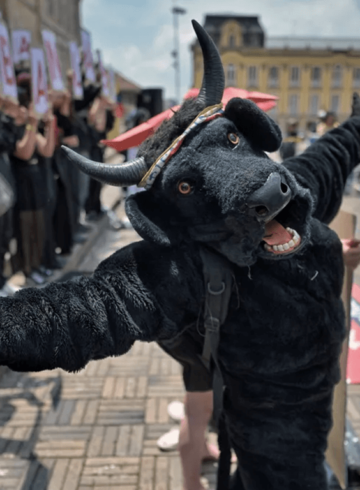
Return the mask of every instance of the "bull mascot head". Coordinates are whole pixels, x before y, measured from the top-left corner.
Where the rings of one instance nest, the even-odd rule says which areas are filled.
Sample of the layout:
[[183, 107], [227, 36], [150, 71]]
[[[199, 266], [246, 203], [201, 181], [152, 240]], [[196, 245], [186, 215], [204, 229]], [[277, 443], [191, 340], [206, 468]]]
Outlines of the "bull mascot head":
[[[197, 98], [186, 101], [170, 120], [164, 122], [156, 132], [140, 146], [136, 160], [118, 165], [109, 165], [93, 162], [64, 147], [67, 157], [93, 178], [110, 185], [121, 186], [140, 185], [147, 190], [129, 197], [126, 202], [126, 212], [133, 226], [142, 238], [164, 247], [180, 245], [184, 242], [195, 241], [204, 243], [219, 251], [233, 262], [241, 266], [249, 266], [259, 258], [279, 260], [299, 251], [307, 241], [309, 234], [307, 222], [312, 206], [310, 194], [299, 185], [286, 167], [271, 160], [265, 152], [277, 151], [281, 143], [281, 132], [276, 123], [251, 101], [239, 98], [232, 98], [223, 111], [221, 103], [224, 87], [224, 72], [217, 48], [206, 32], [197, 22], [192, 22], [203, 53], [204, 65], [204, 75], [201, 89]], [[276, 237], [281, 237], [281, 247], [276, 246]], [[289, 237], [284, 245], [284, 236]]]

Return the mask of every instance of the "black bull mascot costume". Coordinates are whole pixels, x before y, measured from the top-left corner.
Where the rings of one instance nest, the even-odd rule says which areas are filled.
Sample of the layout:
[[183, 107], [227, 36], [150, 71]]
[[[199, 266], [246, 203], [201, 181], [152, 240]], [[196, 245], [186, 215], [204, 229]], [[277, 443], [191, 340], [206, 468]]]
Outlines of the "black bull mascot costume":
[[[222, 419], [238, 461], [238, 467], [229, 484], [230, 488], [238, 490], [326, 490], [324, 455], [331, 422], [332, 392], [339, 378], [338, 358], [345, 333], [343, 308], [340, 298], [343, 274], [342, 248], [339, 239], [327, 226], [339, 210], [346, 178], [359, 161], [360, 139], [359, 99], [354, 96], [352, 117], [314, 143], [306, 152], [279, 165], [267, 157], [264, 151], [275, 151], [281, 143], [280, 130], [273, 121], [250, 101], [234, 98], [222, 111], [221, 102], [224, 86], [224, 74], [217, 48], [201, 26], [193, 22], [204, 56], [204, 79], [198, 99], [185, 102], [179, 111], [143, 144], [135, 161], [116, 166], [97, 164], [66, 150], [70, 159], [92, 177], [112, 185], [124, 186], [136, 183], [147, 190], [127, 199], [126, 209], [132, 224], [143, 240], [122, 249], [100, 264], [91, 277], [67, 283], [51, 284], [43, 289], [27, 289], [0, 301], [0, 363], [18, 371], [34, 371], [59, 368], [75, 373], [90, 361], [125, 354], [136, 340], [157, 341], [169, 349], [186, 337], [195, 339], [191, 347], [205, 367], [209, 358]], [[218, 484], [228, 485], [225, 471]]]

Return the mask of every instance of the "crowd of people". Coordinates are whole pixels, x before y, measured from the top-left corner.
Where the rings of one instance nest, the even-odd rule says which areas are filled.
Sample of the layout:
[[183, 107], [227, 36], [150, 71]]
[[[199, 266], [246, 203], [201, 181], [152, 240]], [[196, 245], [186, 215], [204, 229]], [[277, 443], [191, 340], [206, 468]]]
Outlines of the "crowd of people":
[[101, 85], [84, 83], [84, 99], [75, 101], [72, 95], [72, 73], [67, 74], [67, 91], [61, 92], [49, 91], [49, 110], [40, 120], [35, 114], [31, 100], [31, 79], [29, 70], [23, 69], [16, 72], [19, 104], [7, 99], [0, 99], [0, 291], [0, 296], [7, 296], [15, 293], [15, 288], [8, 282], [4, 272], [5, 261], [11, 265], [11, 273], [21, 272], [26, 276], [26, 285], [39, 286], [44, 285], [55, 269], [62, 268], [73, 246], [86, 240], [85, 234], [89, 229], [85, 224], [85, 218], [95, 220], [103, 214], [100, 200], [101, 184], [82, 173], [63, 156], [60, 147], [66, 145], [82, 155], [97, 161], [103, 161], [104, 150], [100, 142], [114, 125], [114, 105], [101, 94]]

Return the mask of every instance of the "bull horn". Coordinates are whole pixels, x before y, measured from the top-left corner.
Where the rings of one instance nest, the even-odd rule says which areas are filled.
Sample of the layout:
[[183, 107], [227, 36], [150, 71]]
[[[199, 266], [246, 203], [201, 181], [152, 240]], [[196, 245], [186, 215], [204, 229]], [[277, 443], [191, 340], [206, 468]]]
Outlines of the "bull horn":
[[67, 147], [61, 146], [62, 150], [70, 161], [78, 166], [82, 171], [90, 176], [94, 179], [106, 184], [114, 186], [124, 186], [137, 185], [148, 170], [143, 157], [138, 158], [123, 164], [116, 165], [99, 163], [99, 162], [92, 161], [80, 155]]
[[204, 107], [207, 107], [219, 104], [222, 100], [225, 84], [225, 77], [220, 55], [216, 46], [211, 38], [200, 24], [194, 20], [191, 21], [202, 50], [204, 62], [204, 74], [201, 89], [197, 99]]

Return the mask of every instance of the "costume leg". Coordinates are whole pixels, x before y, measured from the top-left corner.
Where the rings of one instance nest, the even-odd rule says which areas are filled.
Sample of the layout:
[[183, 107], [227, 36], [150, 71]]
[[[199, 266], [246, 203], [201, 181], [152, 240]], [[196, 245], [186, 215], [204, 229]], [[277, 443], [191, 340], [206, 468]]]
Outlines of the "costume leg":
[[328, 490], [326, 475], [324, 467], [324, 453], [326, 448], [327, 436], [331, 423], [331, 395], [321, 400], [314, 400], [295, 407], [287, 407], [275, 405], [271, 408], [260, 410], [253, 407], [248, 407], [239, 412], [231, 414], [229, 418], [231, 439], [238, 459], [238, 470], [232, 481], [231, 490], [324, 490]]

